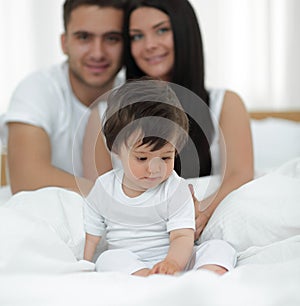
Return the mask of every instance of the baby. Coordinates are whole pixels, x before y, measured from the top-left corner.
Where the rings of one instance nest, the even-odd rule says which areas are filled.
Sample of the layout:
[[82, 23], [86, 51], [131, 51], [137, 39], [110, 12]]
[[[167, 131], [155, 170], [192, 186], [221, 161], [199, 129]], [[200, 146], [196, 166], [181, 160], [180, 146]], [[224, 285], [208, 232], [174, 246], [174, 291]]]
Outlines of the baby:
[[128, 82], [111, 92], [109, 96], [105, 122], [103, 130], [108, 149], [120, 159], [123, 168], [113, 170], [99, 177], [87, 198], [84, 210], [86, 238], [84, 253], [84, 259], [92, 261], [97, 245], [105, 233], [109, 249], [99, 256], [96, 262], [96, 271], [119, 271], [134, 275], [145, 276], [158, 273], [163, 274], [173, 274], [191, 269], [206, 269], [222, 274], [234, 267], [236, 260], [236, 252], [227, 242], [220, 240], [207, 241], [199, 246], [194, 246], [195, 217], [193, 199], [186, 181], [177, 175], [174, 169], [174, 159], [187, 141], [189, 124], [187, 116], [170, 85], [156, 80], [140, 80]]

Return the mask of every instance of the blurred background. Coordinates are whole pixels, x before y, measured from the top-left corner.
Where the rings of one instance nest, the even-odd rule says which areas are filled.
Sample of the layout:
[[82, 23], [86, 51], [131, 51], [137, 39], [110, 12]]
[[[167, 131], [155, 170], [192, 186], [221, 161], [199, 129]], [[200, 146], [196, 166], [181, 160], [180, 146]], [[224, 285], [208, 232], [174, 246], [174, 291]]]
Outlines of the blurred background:
[[[300, 110], [299, 88], [300, 76], [300, 0], [190, 0], [197, 13], [204, 41], [206, 69], [206, 83], [208, 87], [221, 87], [228, 88], [240, 94], [249, 111], [269, 110], [273, 111]], [[63, 0], [0, 0], [0, 34], [3, 39], [0, 48], [0, 114], [6, 111], [11, 94], [18, 82], [30, 72], [53, 64], [65, 59], [60, 47], [60, 35], [63, 31], [62, 12]]]

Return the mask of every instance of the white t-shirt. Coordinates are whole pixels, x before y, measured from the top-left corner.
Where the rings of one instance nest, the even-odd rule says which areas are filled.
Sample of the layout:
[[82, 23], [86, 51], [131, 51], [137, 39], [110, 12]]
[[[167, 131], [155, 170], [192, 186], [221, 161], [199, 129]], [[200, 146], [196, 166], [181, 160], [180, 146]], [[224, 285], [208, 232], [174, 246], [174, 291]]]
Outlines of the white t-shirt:
[[81, 155], [83, 138], [87, 121], [90, 113], [90, 109], [80, 102], [73, 93], [69, 80], [68, 67], [67, 61], [61, 64], [53, 66], [48, 69], [43, 70], [33, 73], [23, 80], [17, 87], [12, 96], [8, 110], [4, 117], [4, 123], [13, 122], [20, 122], [43, 128], [50, 138], [52, 165], [73, 174], [80, 176], [82, 175], [82, 160]]
[[169, 232], [173, 230], [184, 228], [190, 228], [195, 229], [194, 205], [187, 182], [181, 178], [173, 171], [172, 175], [163, 183], [156, 187], [148, 190], [139, 196], [134, 198], [130, 198], [124, 194], [122, 187], [123, 169], [115, 169], [99, 177], [89, 195], [87, 196], [84, 211], [84, 215], [85, 229], [87, 233], [98, 236], [103, 236], [105, 232], [108, 245], [108, 249], [127, 249], [133, 252], [146, 261], [159, 261], [166, 257], [169, 245]]

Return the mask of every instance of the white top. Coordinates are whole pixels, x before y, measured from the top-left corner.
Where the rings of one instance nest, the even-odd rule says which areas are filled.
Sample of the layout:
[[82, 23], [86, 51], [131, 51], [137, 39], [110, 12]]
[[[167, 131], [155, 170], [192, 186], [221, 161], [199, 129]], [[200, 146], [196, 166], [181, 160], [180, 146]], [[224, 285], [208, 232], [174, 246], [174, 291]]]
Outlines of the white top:
[[67, 61], [44, 70], [33, 73], [24, 79], [17, 87], [12, 96], [8, 110], [4, 117], [4, 123], [11, 122], [20, 122], [43, 128], [50, 138], [52, 164], [56, 167], [78, 176], [82, 176], [82, 160], [81, 155], [83, 138], [86, 124], [90, 113], [90, 109], [80, 102], [73, 93], [70, 85]]
[[103, 236], [105, 231], [109, 249], [127, 249], [137, 254], [146, 261], [162, 260], [166, 256], [169, 245], [169, 232], [173, 230], [184, 228], [190, 228], [195, 229], [194, 205], [187, 182], [181, 178], [173, 171], [172, 175], [165, 182], [154, 188], [148, 190], [139, 196], [134, 198], [130, 198], [124, 194], [122, 187], [123, 169], [115, 169], [99, 177], [89, 195], [87, 196], [84, 211], [85, 229], [87, 233], [98, 236]]
[[214, 89], [209, 91], [210, 101], [210, 109], [214, 130], [214, 134], [212, 143], [210, 148], [211, 152], [212, 170], [212, 175], [220, 174], [221, 165], [220, 144], [220, 139], [222, 136], [219, 125], [219, 122], [223, 104], [224, 100], [224, 97], [226, 90], [222, 89]]

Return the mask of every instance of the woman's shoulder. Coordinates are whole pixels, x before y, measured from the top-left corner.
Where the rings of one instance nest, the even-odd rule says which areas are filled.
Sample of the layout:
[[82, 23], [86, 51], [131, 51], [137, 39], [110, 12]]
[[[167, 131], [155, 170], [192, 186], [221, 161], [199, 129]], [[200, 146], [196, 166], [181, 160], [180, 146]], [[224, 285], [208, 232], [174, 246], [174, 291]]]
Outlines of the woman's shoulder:
[[237, 93], [231, 90], [222, 88], [214, 88], [208, 90], [209, 94], [211, 107], [213, 107], [217, 104], [221, 104], [222, 105], [226, 103], [227, 104], [235, 103], [239, 104], [243, 104], [243, 101], [240, 95]]
[[242, 99], [240, 95], [235, 92], [230, 90], [226, 90], [224, 94], [224, 98], [222, 110], [222, 114], [226, 112], [232, 112], [232, 110], [235, 110], [235, 112], [245, 112], [246, 110], [246, 108]]
[[240, 95], [234, 91], [222, 88], [208, 89], [210, 100], [210, 108], [212, 115], [216, 118], [216, 122], [220, 121], [222, 117], [225, 118], [231, 117], [234, 114], [243, 114], [247, 112], [243, 101]]
[[249, 115], [245, 105], [240, 95], [235, 92], [230, 90], [226, 90], [224, 95], [224, 99], [222, 108], [220, 116], [220, 124], [223, 125], [227, 122], [243, 120], [241, 121], [249, 121]]
[[235, 105], [244, 105], [244, 103], [240, 95], [237, 93], [231, 90], [225, 90], [224, 95], [224, 104], [228, 104], [232, 106]]

